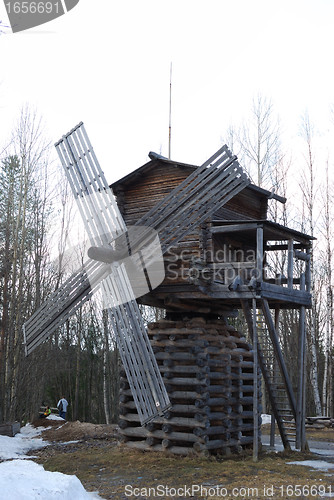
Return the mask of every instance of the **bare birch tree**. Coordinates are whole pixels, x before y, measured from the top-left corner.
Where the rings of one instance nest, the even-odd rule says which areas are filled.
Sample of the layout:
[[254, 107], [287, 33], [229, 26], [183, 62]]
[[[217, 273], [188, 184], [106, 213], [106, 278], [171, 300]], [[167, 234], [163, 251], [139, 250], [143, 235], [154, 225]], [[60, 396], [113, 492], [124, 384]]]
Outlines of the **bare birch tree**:
[[[313, 236], [315, 233], [315, 223], [316, 211], [315, 200], [317, 188], [315, 177], [315, 159], [313, 145], [313, 141], [314, 131], [308, 113], [302, 117], [301, 131], [301, 135], [304, 140], [306, 152], [305, 155], [305, 167], [302, 172], [300, 188], [303, 198], [302, 202], [305, 209], [305, 217], [303, 221], [303, 230]], [[311, 291], [313, 298], [312, 307], [308, 314], [308, 340], [310, 352], [311, 370], [311, 384], [316, 415], [321, 415], [321, 403], [319, 387], [318, 368], [317, 335], [317, 313], [316, 300], [315, 277], [315, 270], [314, 245], [310, 256], [311, 276]]]
[[243, 125], [239, 138], [244, 165], [257, 185], [269, 189], [274, 187], [273, 171], [281, 158], [280, 132], [279, 121], [278, 117], [274, 115], [274, 111], [272, 101], [259, 93], [253, 100], [250, 120]]
[[332, 273], [332, 269], [333, 247], [332, 249], [333, 236], [332, 219], [333, 221], [332, 204], [333, 200], [330, 194], [331, 188], [329, 178], [329, 167], [327, 160], [326, 169], [326, 173], [324, 195], [323, 199], [324, 203], [323, 228], [322, 232], [325, 243], [325, 247], [322, 253], [322, 258], [323, 264], [326, 295], [326, 305], [324, 341], [324, 363], [322, 395], [322, 411], [323, 415], [330, 415], [332, 410], [332, 363], [331, 350], [333, 343], [333, 296]]
[[[45, 246], [46, 222], [48, 211], [45, 201], [45, 196], [40, 180], [43, 176], [47, 160], [48, 144], [43, 140], [41, 123], [36, 114], [25, 108], [22, 112], [11, 141], [9, 156], [2, 162], [1, 219], [2, 234], [4, 244], [2, 248], [1, 259], [4, 270], [2, 277], [2, 317], [0, 369], [1, 374], [2, 414], [3, 419], [17, 418], [30, 391], [23, 385], [29, 383], [29, 378], [24, 372], [22, 324], [27, 316], [40, 300]], [[40, 390], [35, 385], [35, 394]]]

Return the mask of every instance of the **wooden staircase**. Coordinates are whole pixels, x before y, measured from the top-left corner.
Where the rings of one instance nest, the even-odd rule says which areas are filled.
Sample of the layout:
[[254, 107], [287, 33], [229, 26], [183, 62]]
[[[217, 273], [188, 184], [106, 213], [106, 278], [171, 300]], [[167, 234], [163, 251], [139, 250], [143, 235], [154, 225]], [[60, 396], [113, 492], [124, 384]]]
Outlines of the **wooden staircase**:
[[296, 401], [279, 342], [276, 328], [267, 300], [261, 299], [257, 301], [260, 307], [257, 311], [255, 321], [253, 317], [253, 313], [247, 301], [242, 300], [241, 303], [248, 326], [251, 338], [254, 339], [254, 323], [256, 324], [258, 359], [270, 403], [280, 434], [284, 448], [291, 449], [290, 443], [295, 443], [296, 439]]
[[263, 367], [266, 371], [267, 375], [267, 392], [269, 393], [268, 386], [272, 392], [276, 406], [276, 410], [279, 415], [285, 434], [285, 439], [290, 445], [295, 443], [296, 439], [296, 424], [294, 414], [290, 405], [282, 375], [275, 357], [275, 354], [265, 319], [261, 309], [257, 310], [256, 323], [259, 347], [262, 353], [263, 363]]

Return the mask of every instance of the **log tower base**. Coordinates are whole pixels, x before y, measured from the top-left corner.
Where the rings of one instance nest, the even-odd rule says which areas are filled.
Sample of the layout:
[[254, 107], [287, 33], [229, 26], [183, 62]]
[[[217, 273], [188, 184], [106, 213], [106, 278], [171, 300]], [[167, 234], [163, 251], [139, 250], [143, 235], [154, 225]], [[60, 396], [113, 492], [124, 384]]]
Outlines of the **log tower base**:
[[[226, 455], [239, 452], [253, 444], [253, 390], [254, 384], [253, 361], [253, 351], [244, 337], [223, 319], [210, 319], [201, 316], [181, 321], [162, 320], [149, 325], [148, 334], [160, 368], [172, 404], [171, 408], [164, 417], [159, 417], [142, 428], [125, 374], [121, 372], [120, 411], [119, 423], [122, 440], [127, 446], [144, 450], [163, 451], [179, 455], [200, 454], [206, 456], [213, 454]], [[256, 379], [260, 385], [259, 374]], [[262, 395], [259, 389], [259, 400]]]

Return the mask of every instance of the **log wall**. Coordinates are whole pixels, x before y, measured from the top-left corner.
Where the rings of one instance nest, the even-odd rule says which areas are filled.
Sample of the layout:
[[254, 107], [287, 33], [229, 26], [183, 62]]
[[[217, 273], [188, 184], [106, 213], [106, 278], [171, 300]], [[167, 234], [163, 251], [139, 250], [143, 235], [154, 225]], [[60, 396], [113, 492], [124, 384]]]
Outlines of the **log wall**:
[[133, 177], [123, 183], [116, 183], [111, 186], [117, 200], [117, 204], [125, 220], [127, 225], [133, 224], [143, 216], [169, 193], [173, 189], [179, 185], [186, 177], [192, 173], [193, 168], [189, 167], [181, 167], [169, 165], [158, 161], [152, 161], [149, 168], [145, 169], [141, 174]]
[[222, 320], [211, 320], [200, 317], [182, 321], [162, 321], [148, 325], [148, 334], [172, 404], [170, 411], [164, 417], [160, 417], [145, 427], [141, 427], [125, 374], [121, 372], [120, 417], [121, 440], [129, 446], [147, 450], [168, 451], [175, 454], [186, 455], [192, 453], [199, 453], [207, 456], [211, 454], [228, 454], [232, 452], [239, 452], [253, 443], [253, 353], [246, 341], [233, 327], [229, 326]]
[[[122, 180], [115, 183], [111, 186], [117, 199], [117, 203], [127, 225], [133, 225], [172, 190], [191, 174], [195, 167], [188, 165], [177, 164], [173, 162], [153, 160]], [[178, 285], [187, 286], [190, 293], [189, 269], [192, 273], [194, 259], [201, 259], [209, 265], [215, 260], [214, 254], [218, 247], [213, 244], [212, 235], [209, 230], [212, 221], [208, 221], [200, 227], [194, 227], [194, 232], [186, 237], [167, 253], [164, 258], [165, 266], [165, 278], [161, 287], [168, 287]], [[267, 213], [267, 198], [250, 188], [246, 188], [216, 212], [212, 219], [253, 220], [266, 219]], [[152, 294], [147, 303], [157, 295], [157, 300], [164, 300], [164, 296], [159, 296], [160, 287]], [[224, 238], [223, 243], [231, 244], [228, 239]]]
[[[153, 160], [147, 164], [120, 180], [111, 185], [111, 187], [117, 199], [117, 203], [122, 214], [125, 220], [128, 225], [134, 224], [139, 218], [147, 213], [151, 208], [165, 197], [170, 191], [176, 187], [188, 176], [194, 171], [194, 166], [165, 161]], [[238, 220], [242, 219], [251, 220], [267, 219], [267, 209], [268, 201], [265, 195], [255, 191], [249, 186], [228, 202], [225, 206], [218, 210], [216, 214], [213, 218], [233, 220]]]

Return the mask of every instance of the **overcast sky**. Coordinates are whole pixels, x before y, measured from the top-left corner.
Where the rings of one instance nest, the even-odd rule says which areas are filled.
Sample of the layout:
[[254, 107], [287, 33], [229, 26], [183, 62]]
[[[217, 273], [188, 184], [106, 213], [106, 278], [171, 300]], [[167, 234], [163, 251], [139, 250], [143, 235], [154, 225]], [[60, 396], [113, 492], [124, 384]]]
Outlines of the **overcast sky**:
[[[307, 107], [318, 127], [326, 126], [330, 106], [334, 101], [333, 39], [334, 5], [333, 0], [294, 0], [275, 2], [271, 0], [186, 0], [148, 1], [80, 0], [78, 5], [67, 14], [40, 27], [14, 34], [8, 30], [0, 38], [0, 143], [4, 142], [23, 104], [29, 103], [43, 115], [50, 138], [56, 141], [82, 119], [108, 179], [111, 183], [146, 162], [150, 149], [168, 155], [169, 72], [171, 60], [173, 64], [172, 113], [172, 159], [200, 165], [221, 146], [221, 139], [230, 123], [239, 121], [250, 109], [252, 97], [258, 92], [271, 98], [289, 134], [297, 133], [300, 117]], [[0, 19], [6, 20], [4, 5], [0, 3]]]

